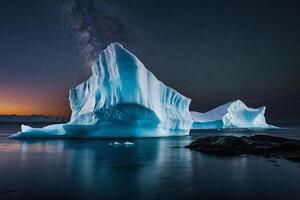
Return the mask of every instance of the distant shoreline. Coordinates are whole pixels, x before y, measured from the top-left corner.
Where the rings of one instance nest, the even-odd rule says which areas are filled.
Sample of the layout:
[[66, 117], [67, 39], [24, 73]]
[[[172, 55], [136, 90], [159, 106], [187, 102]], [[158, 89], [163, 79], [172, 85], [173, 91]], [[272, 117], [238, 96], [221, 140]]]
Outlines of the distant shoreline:
[[71, 118], [67, 116], [60, 117], [56, 117], [41, 115], [0, 115], [0, 124], [9, 123], [63, 123], [69, 121], [69, 118]]
[[0, 125], [3, 124], [24, 124], [28, 123], [33, 124], [53, 124], [66, 123], [67, 121], [58, 122], [48, 121], [33, 121], [35, 122], [27, 121], [21, 121], [13, 122], [15, 121], [7, 122], [2, 122], [1, 120]]

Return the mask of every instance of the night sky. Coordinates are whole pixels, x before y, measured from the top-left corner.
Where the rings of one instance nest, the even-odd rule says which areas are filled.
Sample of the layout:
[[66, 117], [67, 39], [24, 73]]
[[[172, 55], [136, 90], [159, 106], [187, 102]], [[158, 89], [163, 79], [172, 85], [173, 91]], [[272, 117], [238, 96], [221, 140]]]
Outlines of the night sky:
[[229, 101], [240, 99], [252, 107], [267, 106], [267, 119], [285, 121], [300, 120], [300, 0], [211, 0], [185, 1], [163, 0], [51, 0], [2, 0], [0, 4], [0, 114], [29, 114], [68, 115], [70, 112], [68, 100], [68, 89], [87, 79], [90, 74], [90, 65], [96, 54], [109, 43], [118, 41], [137, 56], [162, 82], [192, 99], [191, 109], [203, 112]]

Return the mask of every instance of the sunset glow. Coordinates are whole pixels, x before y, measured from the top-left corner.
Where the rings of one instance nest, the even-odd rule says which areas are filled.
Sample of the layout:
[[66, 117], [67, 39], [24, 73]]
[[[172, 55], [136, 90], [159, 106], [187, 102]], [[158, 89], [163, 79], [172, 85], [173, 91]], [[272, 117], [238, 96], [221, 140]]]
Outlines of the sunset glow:
[[[39, 114], [53, 116], [64, 116], [69, 115], [70, 112], [67, 97], [67, 95], [62, 96], [61, 94], [59, 98], [59, 96], [54, 94], [54, 96], [48, 91], [47, 93], [42, 91], [36, 90], [30, 90], [22, 88], [12, 88], [12, 87], [4, 89], [5, 88], [0, 87], [0, 93], [6, 95], [0, 96], [0, 115], [26, 115]], [[66, 92], [63, 94], [67, 94], [67, 90]]]

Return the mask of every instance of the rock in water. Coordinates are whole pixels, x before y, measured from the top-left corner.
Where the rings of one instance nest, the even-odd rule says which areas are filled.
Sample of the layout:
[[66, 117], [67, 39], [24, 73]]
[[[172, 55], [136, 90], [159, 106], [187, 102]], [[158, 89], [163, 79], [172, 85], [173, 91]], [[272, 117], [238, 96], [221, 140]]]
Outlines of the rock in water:
[[176, 136], [187, 135], [192, 125], [192, 121], [189, 109], [190, 99], [182, 95], [173, 89], [168, 87], [161, 82], [149, 71], [145, 67], [141, 61], [135, 56], [118, 43], [112, 43], [105, 50], [101, 52], [92, 67], [92, 74], [89, 79], [70, 91], [69, 97], [72, 114], [70, 122], [66, 124], [53, 125], [42, 128], [33, 128], [26, 126], [22, 126], [22, 131], [11, 136], [11, 138], [52, 137], [102, 138], [145, 137]]
[[296, 161], [300, 161], [300, 141], [285, 138], [277, 137], [266, 135], [255, 135], [250, 137], [244, 136], [240, 137], [232, 136], [211, 136], [198, 139], [186, 147], [192, 150], [195, 150], [200, 152], [221, 155], [251, 154], [254, 155], [282, 157], [291, 160]]
[[247, 107], [241, 100], [237, 100], [232, 102], [227, 103], [205, 113], [202, 113], [191, 111], [192, 118], [194, 121], [192, 128], [195, 129], [210, 129], [231, 128], [277, 128], [273, 126], [266, 123], [265, 115], [265, 107], [255, 109]]

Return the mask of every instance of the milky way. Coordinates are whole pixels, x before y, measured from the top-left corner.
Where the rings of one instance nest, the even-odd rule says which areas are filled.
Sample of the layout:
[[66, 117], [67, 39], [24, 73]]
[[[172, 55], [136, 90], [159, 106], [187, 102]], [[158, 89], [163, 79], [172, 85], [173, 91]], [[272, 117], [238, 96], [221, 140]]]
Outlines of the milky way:
[[106, 8], [106, 1], [96, 0], [66, 0], [65, 2], [64, 11], [66, 15], [67, 24], [70, 21], [72, 34], [79, 42], [79, 47], [85, 58], [87, 66], [91, 66], [99, 52], [105, 48], [109, 44], [113, 42], [121, 42], [128, 41], [129, 36], [129, 32], [119, 18], [110, 14]]

